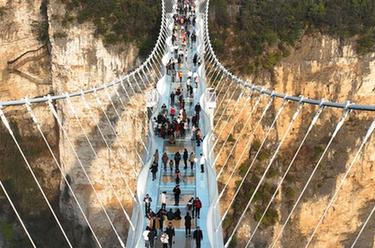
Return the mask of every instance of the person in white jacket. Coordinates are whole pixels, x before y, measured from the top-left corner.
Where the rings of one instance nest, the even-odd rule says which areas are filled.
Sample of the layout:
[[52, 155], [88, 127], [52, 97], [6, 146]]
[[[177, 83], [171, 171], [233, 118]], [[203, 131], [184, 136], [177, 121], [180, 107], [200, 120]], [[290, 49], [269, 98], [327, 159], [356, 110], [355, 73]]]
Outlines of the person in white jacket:
[[166, 191], [163, 191], [161, 194], [161, 208], [165, 210], [166, 210], [166, 206], [167, 198]]
[[149, 238], [149, 236], [148, 238], [150, 232], [149, 227], [146, 227], [146, 229], [143, 233], [142, 235], [143, 235], [145, 246], [145, 248], [149, 248], [150, 247]]
[[202, 173], [204, 173], [205, 157], [202, 155], [204, 154], [200, 154], [201, 157], [200, 158], [201, 172]]
[[161, 237], [160, 239], [163, 246], [163, 248], [168, 248], [169, 238], [168, 234], [164, 232], [161, 236]]

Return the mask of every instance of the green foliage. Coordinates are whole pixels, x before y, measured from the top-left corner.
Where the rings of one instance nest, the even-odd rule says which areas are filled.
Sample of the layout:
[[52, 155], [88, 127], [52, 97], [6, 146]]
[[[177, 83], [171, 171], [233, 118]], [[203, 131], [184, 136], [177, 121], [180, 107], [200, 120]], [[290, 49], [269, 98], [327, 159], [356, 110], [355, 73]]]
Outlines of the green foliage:
[[325, 149], [320, 146], [315, 146], [313, 152], [313, 158], [314, 160], [318, 160], [320, 158], [324, 151], [324, 150]]
[[33, 21], [31, 24], [32, 32], [37, 35], [38, 40], [42, 43], [46, 43], [47, 42], [49, 38], [48, 31], [48, 22], [45, 20], [41, 20], [43, 21]]
[[[259, 68], [272, 69], [279, 61], [282, 56], [288, 56], [288, 47], [293, 47], [304, 33], [319, 31], [342, 39], [353, 37], [357, 39], [357, 53], [364, 54], [375, 51], [375, 2], [371, 0], [319, 0], [315, 1], [305, 0], [269, 0], [265, 1], [253, 0], [243, 0], [239, 1], [229, 0], [225, 4], [223, 0], [214, 0], [210, 2], [211, 14], [216, 17], [211, 19], [210, 29], [214, 48], [224, 59], [228, 60], [235, 56], [239, 57], [238, 62], [250, 57], [255, 63], [249, 68], [247, 63], [241, 63], [238, 68], [245, 72], [252, 72]], [[229, 53], [227, 48], [224, 52], [222, 42], [216, 40], [223, 39], [222, 34], [227, 33], [229, 29], [234, 31], [234, 37], [230, 37], [231, 45], [237, 51], [233, 54]], [[230, 4], [234, 5], [239, 4], [239, 13], [231, 13], [238, 18], [228, 19], [228, 10], [225, 6]], [[224, 10], [218, 13], [217, 9]]]
[[[94, 0], [90, 1], [80, 0], [62, 0], [67, 6], [68, 11], [63, 21], [63, 25], [70, 25], [74, 20], [79, 23], [83, 23], [89, 21], [95, 24], [96, 28], [96, 35], [103, 37], [105, 45], [114, 45], [126, 42], [135, 42], [139, 48], [141, 56], [146, 56], [152, 49], [157, 38], [159, 32], [161, 20], [161, 7], [159, 3], [152, 0]], [[71, 14], [73, 10], [77, 14], [73, 17]]]
[[251, 148], [253, 149], [251, 150], [258, 151], [261, 145], [261, 143], [259, 139], [255, 139], [252, 144]]
[[13, 230], [12, 225], [6, 222], [0, 221], [0, 231], [1, 235], [8, 243], [12, 241], [13, 239], [14, 234]]
[[230, 143], [232, 143], [236, 141], [232, 134], [229, 134], [227, 141]]

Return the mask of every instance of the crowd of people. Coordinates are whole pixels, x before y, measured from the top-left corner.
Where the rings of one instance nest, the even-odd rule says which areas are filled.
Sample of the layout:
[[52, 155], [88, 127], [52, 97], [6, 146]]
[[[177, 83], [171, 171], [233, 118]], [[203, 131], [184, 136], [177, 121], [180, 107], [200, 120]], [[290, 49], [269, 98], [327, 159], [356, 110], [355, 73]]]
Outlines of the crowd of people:
[[[194, 104], [194, 96], [199, 86], [199, 78], [197, 69], [201, 62], [200, 56], [192, 51], [197, 42], [195, 0], [177, 0], [177, 13], [173, 16], [174, 26], [172, 33], [172, 39], [173, 51], [170, 59], [166, 66], [166, 72], [171, 80], [172, 85], [169, 97], [169, 104], [163, 103], [160, 111], [153, 120], [155, 135], [167, 140], [169, 144], [176, 144], [177, 139], [191, 139], [199, 148], [203, 139], [202, 132], [199, 127], [202, 108], [199, 103]], [[159, 161], [161, 161], [163, 171], [173, 176], [175, 186], [170, 192], [162, 191], [159, 196], [161, 207], [154, 212], [152, 208], [152, 197], [147, 193], [144, 198], [145, 214], [147, 221], [147, 226], [143, 233], [145, 247], [155, 247], [155, 240], [159, 240], [164, 248], [172, 248], [176, 234], [175, 223], [183, 222], [186, 238], [194, 238], [197, 248], [199, 248], [203, 239], [203, 232], [197, 224], [203, 203], [196, 195], [181, 205], [181, 183], [185, 183], [180, 171], [195, 170], [195, 166], [200, 166], [203, 174], [205, 159], [202, 153], [198, 156], [186, 148], [169, 156], [166, 151], [160, 154], [158, 150], [155, 151], [150, 169], [152, 174], [152, 181], [156, 180], [159, 167]], [[174, 207], [167, 207], [167, 201], [170, 197], [173, 203]], [[192, 64], [191, 68], [187, 67], [188, 61]]]

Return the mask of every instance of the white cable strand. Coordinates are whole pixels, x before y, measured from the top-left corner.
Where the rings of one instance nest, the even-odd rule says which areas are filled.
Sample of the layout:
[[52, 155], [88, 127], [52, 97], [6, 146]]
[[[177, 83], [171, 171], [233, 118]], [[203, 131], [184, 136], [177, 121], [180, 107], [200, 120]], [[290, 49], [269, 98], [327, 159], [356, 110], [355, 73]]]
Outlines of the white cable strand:
[[93, 235], [96, 242], [100, 248], [102, 247], [97, 236], [92, 227], [85, 213], [82, 208], [81, 204], [79, 202], [77, 197], [72, 188], [60, 163], [56, 157], [49, 143], [42, 130], [40, 123], [31, 107], [30, 102], [29, 104], [28, 99], [26, 99], [27, 103], [26, 107], [28, 112], [36, 126], [50, 153], [63, 178], [69, 190], [72, 194], [74, 201], [76, 202], [79, 209], [82, 214], [84, 219]]
[[16, 208], [13, 203], [13, 202], [7, 192], [7, 191], [4, 186], [1, 180], [0, 181], [0, 186], [2, 189], [13, 210], [15, 213], [21, 225], [33, 247], [36, 248], [36, 246], [33, 240], [20, 216]]
[[49, 96], [49, 98], [48, 105], [58, 124], [61, 130], [63, 135], [67, 141], [77, 160], [83, 172], [83, 173], [87, 179], [103, 211], [118, 240], [121, 246], [121, 247], [125, 248], [125, 246], [115, 227], [102, 202], [100, 199], [98, 194], [93, 184], [84, 167], [82, 162], [71, 141], [67, 134], [65, 129], [62, 124], [61, 120], [57, 113], [57, 112], [54, 107], [50, 98]]
[[[281, 141], [278, 147], [278, 148], [274, 154], [262, 177], [258, 183], [258, 184], [249, 200], [238, 221], [235, 227], [227, 241], [224, 247], [228, 247], [239, 226], [253, 199], [263, 180], [277, 154], [278, 151], [281, 146]], [[272, 123], [270, 127], [268, 129], [265, 135], [261, 145], [259, 148], [250, 165], [249, 168], [252, 168], [258, 156], [264, 145], [266, 140], [267, 140], [269, 135], [273, 129], [279, 117], [283, 111], [286, 105], [287, 101], [288, 100], [284, 100]], [[285, 133], [283, 139], [287, 138], [286, 137], [286, 134]]]
[[[241, 163], [241, 161], [243, 157], [251, 143], [253, 135], [259, 126], [269, 108], [270, 108], [273, 102], [274, 98], [270, 98], [268, 103], [256, 125], [248, 139], [248, 141], [246, 145], [244, 150], [242, 152], [239, 159], [238, 158], [237, 163]], [[227, 215], [231, 207], [243, 184], [245, 179], [250, 171], [251, 168], [249, 167], [247, 171], [240, 184], [231, 200], [231, 201], [228, 207], [224, 213], [216, 229], [216, 233], [219, 229], [219, 228]], [[219, 200], [216, 202], [216, 206], [218, 204]]]
[[[211, 154], [216, 146], [219, 140], [219, 138], [227, 125], [228, 125], [230, 119], [232, 115], [232, 112], [230, 115], [229, 113], [226, 122], [226, 124], [222, 126], [220, 130], [216, 140], [212, 146], [209, 152], [209, 154]], [[226, 104], [226, 106], [222, 112], [216, 124], [215, 123], [213, 129], [214, 131], [217, 127], [218, 129], [218, 123], [220, 123], [230, 104], [229, 105], [229, 100]], [[238, 104], [242, 97], [244, 92], [240, 92], [240, 93], [237, 99], [236, 100], [234, 107], [234, 109], [236, 109]], [[237, 84], [236, 88], [230, 98], [231, 100], [237, 90], [239, 84]], [[214, 132], [212, 132], [212, 135], [214, 135]], [[228, 90], [227, 92], [229, 92]]]
[[306, 140], [310, 133], [313, 127], [316, 123], [322, 112], [323, 108], [324, 107], [320, 107], [313, 118], [304, 137], [301, 142], [286, 170], [276, 189], [273, 194], [266, 208], [256, 226], [248, 242], [249, 245], [251, 241], [260, 225], [268, 210], [276, 196], [281, 186], [293, 164]]
[[[91, 150], [97, 160], [99, 159], [99, 157], [90, 140], [87, 134], [77, 113], [74, 108], [72, 103], [70, 97], [68, 97], [66, 98], [68, 106], [73, 114], [79, 125], [82, 133], [84, 134], [85, 138], [88, 143]], [[112, 183], [112, 180], [110, 180], [110, 185], [112, 190], [114, 194], [116, 199], [120, 205], [121, 208], [133, 231], [135, 229], [133, 224], [118, 195]], [[127, 188], [134, 199], [134, 194], [128, 186]], [[108, 151], [112, 152], [114, 151], [110, 150]]]
[[[104, 109], [103, 106], [103, 104], [99, 98], [97, 94], [98, 93], [94, 91], [93, 95], [94, 95], [96, 102], [96, 106], [101, 109], [102, 113], [104, 114], [105, 118], [107, 121], [113, 134], [115, 135], [116, 139], [120, 141], [120, 139], [118, 135], [116, 130], [111, 122], [107, 113]], [[119, 144], [121, 152], [121, 156], [126, 159], [124, 156], [125, 153], [126, 155], [126, 151], [121, 142]], [[135, 177], [139, 176], [138, 175], [137, 169], [133, 166], [132, 165], [132, 169], [134, 173]], [[143, 160], [139, 157], [142, 161], [143, 163]], [[139, 156], [139, 154], [137, 155]]]
[[[122, 120], [121, 116], [117, 110], [117, 108], [116, 108], [111, 96], [106, 88], [105, 90], [104, 90], [111, 105], [114, 110], [115, 113], [120, 122], [122, 121]], [[144, 162], [143, 160], [136, 149], [135, 148], [136, 154], [140, 160], [140, 161], [142, 165], [143, 166], [144, 166]], [[116, 134], [117, 136], [117, 131]], [[143, 144], [143, 141], [142, 142]], [[145, 145], [144, 146], [145, 148]]]
[[[224, 170], [224, 169], [229, 161], [230, 156], [231, 156], [235, 149], [236, 145], [237, 145], [242, 134], [245, 130], [245, 127], [250, 120], [261, 100], [262, 95], [259, 94], [255, 103], [252, 107], [250, 111], [250, 114], [247, 119], [245, 123], [246, 123], [240, 134], [236, 140], [235, 144], [233, 145], [229, 155], [228, 154], [227, 158], [222, 167], [217, 175], [216, 180], [218, 180], [223, 172]], [[216, 155], [214, 166], [215, 165], [216, 168], [216, 160], [217, 160], [219, 155]], [[249, 137], [251, 137], [252, 134], [251, 133]]]
[[[217, 161], [228, 141], [240, 119], [243, 112], [246, 108], [247, 107], [246, 103], [252, 98], [253, 91], [252, 90], [248, 98], [241, 108], [241, 109], [238, 115], [237, 113], [237, 118], [236, 118], [234, 123], [231, 128], [224, 142], [219, 149], [218, 153], [214, 156], [216, 157], [213, 163], [213, 166], [215, 166]], [[231, 116], [230, 116], [227, 121], [227, 123], [224, 128], [226, 129], [230, 122], [229, 120]], [[220, 134], [217, 140], [219, 140]], [[236, 107], [235, 108], [236, 110]], [[212, 150], [213, 152], [213, 149]]]
[[318, 222], [305, 247], [306, 248], [309, 246], [315, 234], [326, 215], [327, 215], [328, 211], [335, 201], [338, 193], [340, 191], [352, 168], [356, 162], [363, 148], [372, 134], [374, 130], [375, 126], [375, 120], [374, 120], [368, 130], [359, 148], [349, 166], [346, 172], [340, 182], [329, 203], [325, 209]]
[[[89, 105], [84, 96], [84, 94], [81, 95], [81, 100], [84, 106], [87, 110], [88, 111], [92, 121], [94, 122], [102, 138], [102, 139], [106, 146], [109, 152], [114, 153], [112, 149], [108, 143], [100, 126], [97, 120], [96, 121]], [[137, 201], [134, 195], [135, 195], [132, 191], [128, 183], [128, 179], [127, 181], [125, 175], [124, 177], [122, 171], [120, 170], [121, 175], [123, 180], [124, 181], [129, 192], [130, 192], [133, 197], [133, 198], [136, 203]], [[122, 164], [116, 159], [118, 158], [114, 157], [117, 163]], [[77, 119], [79, 123], [81, 123], [77, 115]], [[134, 173], [135, 173], [134, 169], [133, 172]]]
[[16, 138], [5, 115], [0, 106], [0, 117], [4, 125], [8, 131], [16, 145], [28, 168], [41, 193], [47, 205], [51, 212], [61, 231], [70, 248], [72, 248], [73, 247], [70, 242], [61, 224], [46, 195], [37, 178], [28, 160], [25, 155]]
[[353, 243], [351, 246], [351, 248], [354, 248], [359, 239], [361, 235], [368, 223], [375, 211], [375, 204], [372, 210], [366, 220], [362, 226], [362, 227]]
[[333, 141], [335, 137], [343, 125], [350, 111], [351, 110], [346, 109], [339, 121], [327, 145], [315, 166], [315, 167], [300, 194], [292, 209], [283, 225], [281, 229], [277, 235], [276, 238], [270, 247], [274, 247], [277, 241], [284, 230], [293, 213], [302, 197], [309, 184], [318, 168], [325, 155]]
[[[286, 130], [283, 135], [283, 136], [276, 149], [265, 170], [262, 176], [249, 201], [243, 213], [243, 215], [244, 215], [250, 206], [251, 203], [254, 198], [267, 174], [278, 154], [280, 149], [284, 142], [286, 138], [289, 134], [292, 127], [295, 121], [300, 113], [302, 109], [303, 104], [301, 103], [300, 103], [289, 124]], [[238, 226], [241, 221], [243, 217], [242, 215], [242, 217], [238, 223]], [[249, 243], [250, 245], [250, 241], [249, 240], [246, 246], [247, 247]], [[234, 229], [236, 231], [238, 227]], [[233, 232], [233, 236], [234, 234], [236, 232]]]
[[[236, 140], [235, 144], [233, 145], [231, 150], [225, 162], [220, 170], [220, 171], [216, 178], [216, 180], [217, 182], [220, 177], [220, 176], [224, 170], [224, 169], [228, 163], [231, 156], [235, 150], [236, 147], [239, 142], [239, 141], [246, 130], [247, 125], [249, 124], [254, 112], [256, 108], [260, 102], [262, 94], [257, 97], [258, 99], [255, 104], [252, 108], [250, 114], [245, 122], [244, 126], [241, 131], [238, 138]], [[215, 204], [215, 206], [217, 205], [224, 193], [231, 180], [235, 173], [238, 166], [239, 166], [240, 162], [237, 162], [235, 165], [234, 169], [232, 171], [230, 176], [226, 182], [226, 183], [221, 191], [217, 200]], [[250, 136], [248, 137], [251, 137], [251, 133]]]

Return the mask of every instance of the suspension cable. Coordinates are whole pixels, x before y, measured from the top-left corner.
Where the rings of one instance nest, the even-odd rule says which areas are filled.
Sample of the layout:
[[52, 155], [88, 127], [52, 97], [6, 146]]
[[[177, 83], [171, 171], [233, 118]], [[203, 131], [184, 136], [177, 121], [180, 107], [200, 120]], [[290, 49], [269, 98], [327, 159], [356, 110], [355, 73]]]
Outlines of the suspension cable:
[[63, 169], [60, 163], [56, 157], [44, 133], [42, 130], [40, 123], [31, 107], [31, 105], [28, 101], [28, 99], [26, 99], [27, 103], [26, 106], [27, 110], [38, 130], [51, 155], [63, 178], [65, 183], [72, 194], [74, 201], [76, 202], [79, 209], [92, 234], [93, 234], [95, 240], [99, 247], [102, 247], [95, 232], [92, 227], [84, 211], [83, 210], [81, 205], [66, 176], [66, 174]]
[[[87, 142], [94, 156], [98, 161], [99, 157], [96, 151], [93, 146], [92, 142], [89, 138], [87, 133], [83, 127], [82, 123], [75, 109], [74, 108], [72, 103], [70, 97], [67, 97], [66, 100], [69, 108], [74, 117], [77, 121], [81, 130], [81, 131], [84, 135]], [[110, 184], [112, 191], [114, 194], [116, 199], [120, 205], [121, 209], [122, 210], [132, 229], [133, 230], [135, 229], [133, 224], [129, 217], [129, 216], [122, 203], [119, 196], [118, 195], [112, 182], [112, 180], [111, 179], [109, 184]], [[127, 188], [129, 191], [131, 196], [135, 195], [134, 194], [128, 186]], [[108, 150], [112, 153], [114, 151]]]
[[[274, 100], [274, 98], [270, 98], [266, 107], [263, 111], [263, 112], [251, 134], [248, 139], [248, 141], [245, 147], [240, 156], [239, 160], [237, 160], [237, 163], [240, 163], [246, 151], [250, 146], [252, 139], [252, 137], [259, 126], [261, 122], [266, 114], [266, 113], [271, 106]], [[228, 207], [224, 213], [217, 227], [216, 232], [220, 229], [219, 228], [226, 217], [236, 197], [240, 191], [241, 188], [244, 182], [244, 180], [247, 176], [250, 171], [251, 167], [249, 167], [245, 175], [231, 200], [231, 201]]]
[[329, 148], [337, 134], [340, 130], [344, 123], [351, 110], [350, 109], [346, 109], [340, 119], [328, 143], [322, 154], [319, 159], [314, 168], [309, 178], [301, 192], [291, 211], [288, 216], [281, 229], [278, 233], [275, 240], [274, 241], [270, 247], [274, 247], [277, 241], [284, 230], [293, 213], [301, 199], [308, 186], [312, 179], [320, 164]]
[[321, 114], [324, 108], [324, 107], [321, 106], [316, 113], [311, 122], [306, 133], [305, 134], [300, 144], [287, 168], [285, 172], [271, 198], [268, 204], [256, 226], [248, 242], [249, 245], [251, 241], [260, 225], [268, 210], [276, 196], [282, 184], [295, 161], [299, 153], [299, 152], [304, 144], [311, 131], [315, 125]]
[[361, 228], [352, 245], [351, 244], [351, 248], [354, 248], [360, 237], [365, 228], [372, 217], [373, 213], [374, 215], [375, 209], [375, 204], [372, 210], [365, 221]]
[[73, 247], [64, 230], [58, 218], [49, 201], [35, 174], [30, 164], [18, 142], [11, 128], [7, 118], [5, 116], [1, 106], [0, 107], [0, 117], [9, 134], [10, 134], [18, 149], [26, 164], [26, 165], [30, 172], [42, 195], [55, 220], [57, 222], [58, 226], [70, 248], [72, 248]]
[[36, 248], [36, 246], [24, 223], [17, 210], [13, 203], [13, 202], [8, 194], [6, 189], [3, 184], [1, 180], [0, 181], [0, 186], [2, 189], [7, 199], [16, 215], [20, 223], [28, 238], [31, 244], [34, 248]]
[[[109, 152], [114, 153], [109, 144], [108, 143], [107, 139], [105, 138], [104, 133], [99, 124], [98, 121], [96, 121], [89, 105], [85, 97], [84, 98], [84, 94], [81, 95], [81, 100], [83, 104], [88, 111], [92, 121], [93, 121], [101, 136], [103, 141], [105, 144]], [[135, 202], [137, 202], [137, 201], [128, 183], [128, 179], [127, 181], [126, 178], [123, 174], [121, 170], [120, 169], [120, 173], [122, 177], [122, 178], [125, 183], [128, 190], [131, 194], [132, 195]], [[121, 164], [117, 159], [116, 157], [113, 158], [117, 161], [116, 162]], [[133, 173], [137, 173], [134, 171], [134, 167], [132, 167], [133, 169]]]
[[305, 247], [306, 248], [309, 246], [312, 240], [324, 218], [327, 215], [328, 211], [335, 201], [338, 193], [341, 189], [345, 182], [352, 168], [356, 162], [363, 148], [372, 134], [374, 130], [375, 126], [375, 120], [374, 120], [367, 131], [367, 132], [359, 148], [356, 153], [347, 170], [340, 182], [329, 203], [325, 209], [318, 222], [314, 229], [314, 230], [309, 239]]
[[86, 169], [85, 169], [81, 160], [78, 154], [65, 129], [62, 124], [61, 120], [56, 111], [52, 103], [51, 97], [48, 102], [48, 105], [58, 124], [61, 130], [64, 137], [67, 141], [77, 160], [78, 164], [79, 164], [93, 191], [105, 215], [121, 246], [121, 247], [125, 248], [125, 246], [114, 225], [101, 200], [100, 199], [98, 194], [90, 178], [87, 173]]

